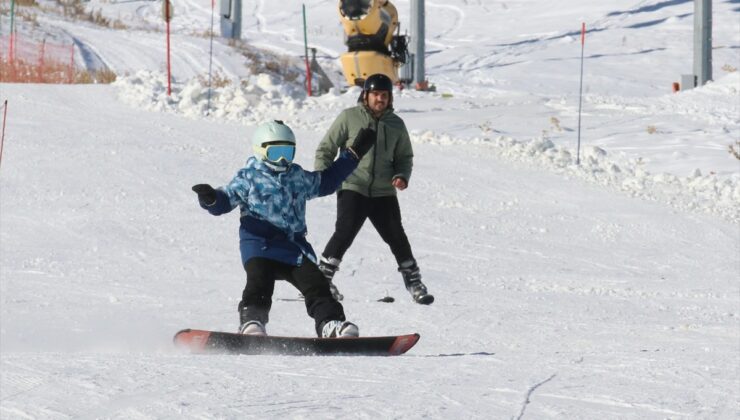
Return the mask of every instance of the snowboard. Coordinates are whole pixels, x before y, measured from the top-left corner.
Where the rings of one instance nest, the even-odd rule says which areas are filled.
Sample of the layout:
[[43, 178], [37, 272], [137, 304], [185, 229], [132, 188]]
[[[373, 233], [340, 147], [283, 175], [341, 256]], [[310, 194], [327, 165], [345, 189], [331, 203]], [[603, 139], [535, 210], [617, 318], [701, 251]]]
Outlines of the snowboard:
[[174, 341], [175, 345], [188, 349], [193, 353], [212, 353], [258, 355], [263, 354], [288, 355], [347, 355], [370, 356], [391, 356], [400, 355], [406, 352], [414, 346], [420, 338], [418, 333], [394, 336], [382, 336], [325, 338], [270, 336], [253, 336], [234, 333], [191, 329], [184, 329], [175, 334]]

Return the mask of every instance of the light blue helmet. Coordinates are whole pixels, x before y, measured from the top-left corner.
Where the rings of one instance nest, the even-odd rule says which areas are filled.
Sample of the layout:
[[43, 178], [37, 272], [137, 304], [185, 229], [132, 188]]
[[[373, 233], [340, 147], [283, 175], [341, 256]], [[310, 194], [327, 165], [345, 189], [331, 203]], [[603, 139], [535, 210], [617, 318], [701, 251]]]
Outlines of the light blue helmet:
[[269, 143], [280, 142], [289, 143], [295, 145], [296, 143], [295, 136], [291, 129], [280, 120], [273, 120], [261, 124], [256, 130], [252, 139], [253, 152], [256, 157], [261, 160], [265, 160], [266, 156], [266, 148]]

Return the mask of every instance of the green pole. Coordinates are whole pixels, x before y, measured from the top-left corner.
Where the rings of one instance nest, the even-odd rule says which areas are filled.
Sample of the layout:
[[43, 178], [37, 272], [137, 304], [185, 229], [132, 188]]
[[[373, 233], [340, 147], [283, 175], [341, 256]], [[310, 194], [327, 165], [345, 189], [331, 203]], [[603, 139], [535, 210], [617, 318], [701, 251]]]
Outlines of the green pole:
[[307, 36], [306, 11], [305, 4], [302, 5], [303, 17], [304, 36], [305, 58], [306, 71], [307, 83], [307, 96], [312, 96], [311, 94], [312, 90], [311, 85], [311, 74], [309, 61], [308, 57]]
[[10, 27], [9, 34], [11, 34], [11, 36], [14, 31], [14, 16], [15, 4], [15, 0], [11, 0], [10, 19]]
[[14, 29], [14, 14], [15, 4], [15, 0], [11, 0], [10, 20], [10, 33], [12, 33]]

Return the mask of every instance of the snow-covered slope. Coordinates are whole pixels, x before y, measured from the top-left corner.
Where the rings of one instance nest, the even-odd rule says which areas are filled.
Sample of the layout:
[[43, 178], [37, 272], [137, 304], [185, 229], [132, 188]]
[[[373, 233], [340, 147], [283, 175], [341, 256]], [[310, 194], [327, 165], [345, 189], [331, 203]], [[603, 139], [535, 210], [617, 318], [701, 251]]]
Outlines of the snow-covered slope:
[[[422, 340], [406, 355], [395, 358], [192, 356], [171, 348], [171, 336], [182, 327], [234, 330], [244, 274], [239, 264], [236, 213], [216, 218], [201, 210], [189, 186], [205, 181], [217, 186], [228, 181], [249, 155], [249, 138], [257, 122], [279, 117], [295, 128], [299, 140], [298, 163], [311, 168], [314, 149], [337, 112], [355, 102], [357, 90], [306, 99], [298, 82], [283, 82], [274, 75], [250, 75], [236, 52], [217, 40], [216, 69], [241, 80], [215, 91], [207, 111], [207, 91], [197, 79], [207, 67], [207, 38], [200, 35], [210, 26], [210, 2], [186, 0], [175, 5], [174, 38], [194, 44], [189, 60], [179, 55], [173, 97], [166, 98], [160, 54], [164, 46], [157, 2], [88, 3], [130, 24], [126, 32], [67, 22], [48, 12], [38, 19], [43, 28], [61, 28], [85, 44], [122, 77], [110, 86], [56, 86], [0, 84], [0, 99], [8, 99], [8, 118], [0, 174], [0, 417], [4, 418], [507, 418], [737, 418], [740, 413], [740, 290], [739, 162], [725, 150], [739, 135], [737, 72], [721, 70], [721, 66], [739, 67], [736, 2], [715, 2], [715, 83], [693, 91], [669, 94], [670, 83], [690, 66], [691, 1], [570, 2], [558, 11], [546, 2], [428, 1], [429, 76], [438, 93], [396, 92], [396, 108], [411, 130], [416, 158], [411, 185], [400, 197], [405, 226], [426, 283], [438, 300], [427, 308], [410, 302], [389, 250], [370, 226], [366, 226], [346, 256], [337, 278], [347, 313], [364, 335], [419, 332]], [[301, 53], [300, 2], [255, 2], [245, 5], [245, 37], [254, 45], [295, 57]], [[343, 49], [333, 1], [308, 1], [310, 33], [329, 68]], [[311, 335], [313, 324], [296, 298], [297, 291], [279, 282], [268, 331], [276, 335]], [[582, 165], [574, 165], [579, 49], [577, 30], [582, 19], [594, 29], [587, 39]], [[320, 251], [334, 229], [335, 199], [327, 196], [308, 204], [309, 239]], [[403, 23], [409, 2], [398, 1]], [[393, 304], [376, 301], [387, 294], [397, 298]]]

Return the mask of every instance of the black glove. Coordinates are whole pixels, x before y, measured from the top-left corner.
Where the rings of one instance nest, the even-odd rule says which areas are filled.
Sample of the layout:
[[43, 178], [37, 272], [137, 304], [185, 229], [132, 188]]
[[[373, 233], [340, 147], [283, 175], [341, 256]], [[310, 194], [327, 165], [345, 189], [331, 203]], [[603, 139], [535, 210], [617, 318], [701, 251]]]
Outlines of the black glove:
[[376, 131], [371, 128], [362, 128], [358, 133], [354, 140], [353, 144], [350, 146], [350, 150], [352, 150], [357, 157], [361, 160], [362, 158], [369, 150], [375, 143], [377, 138]]
[[192, 187], [192, 190], [198, 194], [198, 200], [206, 205], [211, 205], [215, 203], [217, 198], [216, 190], [212, 188], [209, 184], [197, 184]]

